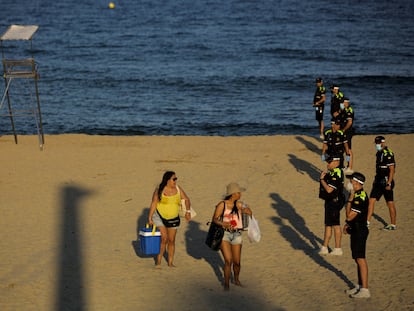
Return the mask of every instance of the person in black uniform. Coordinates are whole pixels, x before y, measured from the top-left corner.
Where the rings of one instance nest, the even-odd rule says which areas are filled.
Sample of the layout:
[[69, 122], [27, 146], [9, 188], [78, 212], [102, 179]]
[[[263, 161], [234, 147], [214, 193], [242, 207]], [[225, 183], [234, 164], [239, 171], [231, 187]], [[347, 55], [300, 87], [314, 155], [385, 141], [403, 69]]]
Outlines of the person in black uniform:
[[331, 105], [331, 110], [330, 112], [332, 117], [336, 117], [339, 115], [340, 111], [340, 105], [343, 101], [344, 95], [343, 93], [339, 91], [339, 86], [335, 85], [333, 85], [331, 89], [332, 90]]
[[346, 293], [352, 298], [370, 298], [370, 292], [368, 288], [368, 266], [366, 258], [366, 243], [369, 232], [367, 224], [367, 219], [369, 200], [367, 193], [363, 190], [363, 185], [365, 181], [365, 176], [359, 172], [355, 172], [350, 176], [353, 188], [346, 205], [346, 222], [343, 228], [343, 234], [350, 234], [350, 237], [352, 257], [355, 261], [357, 265], [358, 284], [354, 288], [346, 290]]
[[394, 177], [396, 164], [393, 151], [385, 145], [385, 138], [382, 136], [377, 136], [375, 139], [377, 153], [376, 154], [376, 174], [370, 194], [368, 216], [368, 221], [370, 221], [374, 211], [374, 206], [377, 200], [378, 201], [383, 194], [389, 210], [391, 223], [386, 225], [383, 229], [388, 230], [396, 230], [396, 209], [394, 201], [394, 195], [393, 191], [395, 184]]
[[340, 129], [343, 131], [345, 138], [347, 141], [349, 149], [352, 149], [352, 142], [354, 118], [354, 111], [352, 106], [351, 108], [350, 102], [348, 98], [344, 97], [343, 101], [340, 105], [341, 108], [339, 117], [341, 121]]
[[333, 118], [331, 121], [331, 129], [326, 130], [324, 134], [324, 138], [323, 142], [321, 158], [324, 162], [328, 155], [336, 155], [340, 157], [340, 167], [344, 169], [344, 151], [346, 154], [346, 158], [349, 169], [352, 169], [352, 151], [349, 149], [347, 141], [344, 134], [340, 129], [341, 122], [339, 118]]
[[341, 246], [341, 238], [342, 236], [340, 222], [340, 212], [344, 204], [343, 185], [344, 178], [342, 170], [339, 166], [340, 160], [339, 156], [331, 155], [326, 159], [328, 172], [322, 172], [320, 176], [319, 198], [323, 199], [325, 201], [324, 205], [325, 211], [324, 222], [325, 226], [324, 235], [324, 241], [322, 246], [319, 251], [319, 255], [327, 255], [329, 252], [328, 247], [333, 231], [335, 240], [335, 247], [330, 254], [339, 256], [343, 254]]
[[326, 98], [326, 89], [323, 84], [323, 82], [321, 78], [317, 78], [316, 81], [316, 85], [317, 85], [313, 101], [313, 107], [315, 107], [315, 117], [318, 122], [319, 126], [320, 134], [320, 138], [323, 139], [324, 129], [323, 112], [324, 114], [324, 105]]

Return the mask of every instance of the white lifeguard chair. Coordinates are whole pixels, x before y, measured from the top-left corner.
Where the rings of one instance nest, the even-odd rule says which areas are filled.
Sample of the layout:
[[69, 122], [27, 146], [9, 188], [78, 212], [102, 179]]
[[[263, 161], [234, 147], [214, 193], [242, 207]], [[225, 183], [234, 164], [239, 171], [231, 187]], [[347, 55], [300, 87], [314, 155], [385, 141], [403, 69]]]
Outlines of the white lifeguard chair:
[[[37, 71], [37, 65], [33, 56], [26, 58], [17, 59], [7, 58], [5, 55], [5, 50], [4, 41], [14, 40], [15, 41], [30, 41], [30, 49], [32, 52], [32, 37], [38, 29], [38, 25], [11, 25], [0, 38], [0, 44], [2, 52], [3, 76], [5, 83], [5, 89], [0, 104], [0, 116], [9, 117], [16, 145], [18, 143], [14, 117], [23, 116], [33, 116], [37, 130], [40, 149], [43, 150], [44, 138], [41, 112], [38, 88], [38, 83], [39, 75]], [[12, 96], [21, 100], [18, 106], [14, 107], [11, 101]], [[4, 108], [7, 101], [7, 109]], [[14, 92], [11, 91], [13, 85]], [[31, 83], [34, 82], [34, 87]], [[8, 110], [5, 112], [2, 110]]]

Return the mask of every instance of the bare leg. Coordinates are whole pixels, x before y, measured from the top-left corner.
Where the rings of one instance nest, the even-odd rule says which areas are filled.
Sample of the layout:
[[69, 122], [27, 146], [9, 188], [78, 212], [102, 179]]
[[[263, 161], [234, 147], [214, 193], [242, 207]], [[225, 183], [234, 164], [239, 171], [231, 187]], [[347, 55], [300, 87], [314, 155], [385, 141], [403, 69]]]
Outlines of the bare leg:
[[224, 289], [227, 290], [229, 289], [230, 278], [231, 274], [231, 268], [233, 259], [232, 258], [232, 252], [230, 243], [226, 241], [222, 241], [220, 248], [223, 256], [224, 258]]
[[166, 248], [166, 247], [168, 240], [168, 236], [166, 227], [162, 226], [159, 227], [159, 228], [161, 235], [160, 252], [157, 256], [156, 263], [157, 266], [161, 265], [163, 255], [164, 255]]
[[170, 267], [174, 267], [173, 261], [174, 257], [175, 249], [175, 241], [177, 230], [178, 229], [171, 228], [167, 228], [168, 238], [168, 266]]
[[391, 224], [396, 225], [396, 210], [395, 205], [393, 201], [389, 201], [388, 200], [387, 205], [389, 209], [390, 216], [390, 220]]
[[367, 217], [367, 221], [371, 221], [371, 218], [374, 212], [374, 207], [377, 200], [374, 198], [370, 198], [369, 200], [368, 213]]
[[238, 286], [242, 286], [241, 285], [239, 278], [240, 271], [241, 267], [241, 250], [242, 246], [241, 244], [239, 245], [232, 245], [233, 268], [234, 280], [234, 284]]
[[328, 247], [330, 239], [331, 239], [332, 233], [332, 227], [330, 226], [325, 226], [324, 237], [324, 239], [323, 246]]
[[363, 289], [364, 288], [368, 288], [368, 266], [367, 262], [365, 258], [358, 258], [355, 260], [358, 266], [358, 272], [359, 282]]
[[334, 232], [335, 244], [335, 248], [341, 248], [341, 240], [342, 234], [341, 227], [339, 226], [333, 226]]

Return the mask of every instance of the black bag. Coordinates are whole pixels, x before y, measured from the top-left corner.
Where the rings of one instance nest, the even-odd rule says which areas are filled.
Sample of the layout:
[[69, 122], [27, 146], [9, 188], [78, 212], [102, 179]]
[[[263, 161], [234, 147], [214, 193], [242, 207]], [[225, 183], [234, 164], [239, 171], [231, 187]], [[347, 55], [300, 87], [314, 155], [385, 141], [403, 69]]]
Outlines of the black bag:
[[[218, 225], [213, 221], [210, 224], [209, 230], [207, 234], [206, 240], [205, 242], [208, 247], [215, 251], [217, 251], [220, 247], [224, 233], [224, 229], [222, 226]], [[225, 204], [223, 201], [224, 205], [223, 212], [221, 216], [221, 220], [223, 217], [225, 209]]]
[[222, 226], [220, 226], [213, 222], [211, 222], [210, 225], [208, 233], [205, 242], [208, 247], [215, 251], [217, 251], [220, 247], [224, 234], [224, 230]]
[[171, 219], [167, 219], [163, 218], [159, 212], [157, 210], [157, 212], [163, 223], [166, 227], [178, 227], [180, 224], [180, 219], [179, 215], [176, 217]]

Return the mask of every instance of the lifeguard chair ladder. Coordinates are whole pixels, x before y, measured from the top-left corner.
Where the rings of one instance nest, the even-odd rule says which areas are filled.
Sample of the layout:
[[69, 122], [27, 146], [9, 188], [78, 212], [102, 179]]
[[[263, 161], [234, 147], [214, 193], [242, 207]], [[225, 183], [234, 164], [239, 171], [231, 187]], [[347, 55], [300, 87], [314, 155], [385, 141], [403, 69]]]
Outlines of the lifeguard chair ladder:
[[[41, 112], [38, 88], [38, 83], [39, 75], [37, 71], [37, 65], [33, 57], [21, 59], [11, 59], [5, 57], [3, 42], [9, 40], [23, 40], [30, 41], [30, 49], [32, 49], [32, 37], [38, 29], [38, 25], [11, 25], [0, 38], [0, 42], [2, 53], [3, 75], [5, 83], [5, 89], [0, 104], [0, 116], [5, 116], [10, 118], [11, 126], [13, 131], [15, 143], [18, 143], [17, 135], [15, 126], [14, 117], [21, 116], [33, 116], [36, 125], [38, 136], [40, 149], [43, 150], [44, 138]], [[16, 79], [32, 79], [34, 83], [34, 89], [35, 97], [33, 97], [33, 87], [27, 87], [27, 89], [29, 96], [23, 96], [25, 101], [29, 97], [31, 102], [31, 103], [24, 103], [20, 109], [14, 109], [11, 102], [11, 89], [14, 84], [11, 83]], [[6, 102], [7, 102], [7, 112], [2, 114], [2, 112]], [[22, 95], [17, 92], [14, 96]]]

